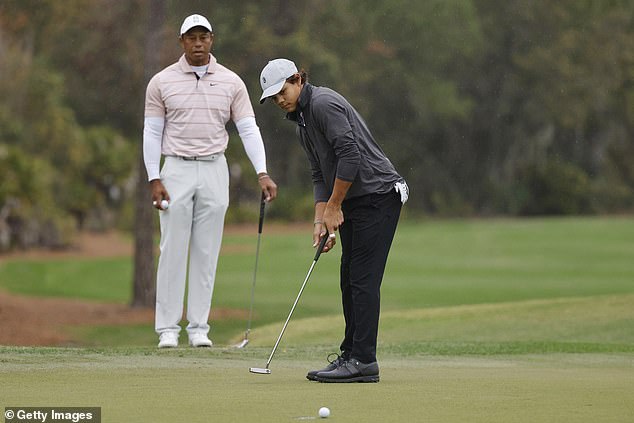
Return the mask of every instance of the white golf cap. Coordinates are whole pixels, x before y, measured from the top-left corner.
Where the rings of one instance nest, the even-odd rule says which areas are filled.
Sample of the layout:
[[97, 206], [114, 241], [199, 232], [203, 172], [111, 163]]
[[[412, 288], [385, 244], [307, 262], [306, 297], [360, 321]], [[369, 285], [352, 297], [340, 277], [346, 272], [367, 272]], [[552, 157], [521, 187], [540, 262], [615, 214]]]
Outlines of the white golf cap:
[[268, 62], [268, 63], [263, 69], [260, 76], [260, 82], [263, 92], [260, 101], [262, 103], [269, 97], [276, 95], [281, 91], [287, 78], [288, 78], [298, 72], [296, 65], [288, 59], [279, 58]]
[[180, 31], [181, 36], [194, 27], [201, 26], [212, 32], [212, 28], [210, 22], [203, 16], [198, 14], [194, 14], [187, 17], [183, 22]]

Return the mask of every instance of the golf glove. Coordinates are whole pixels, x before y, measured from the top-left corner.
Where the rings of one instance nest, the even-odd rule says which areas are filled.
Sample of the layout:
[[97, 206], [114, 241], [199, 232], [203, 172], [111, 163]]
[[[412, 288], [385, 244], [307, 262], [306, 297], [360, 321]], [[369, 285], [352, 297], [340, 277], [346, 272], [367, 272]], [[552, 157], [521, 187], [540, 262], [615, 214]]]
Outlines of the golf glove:
[[394, 187], [396, 191], [400, 194], [402, 204], [404, 204], [407, 202], [409, 195], [409, 188], [406, 182], [404, 180], [400, 182], [396, 182]]

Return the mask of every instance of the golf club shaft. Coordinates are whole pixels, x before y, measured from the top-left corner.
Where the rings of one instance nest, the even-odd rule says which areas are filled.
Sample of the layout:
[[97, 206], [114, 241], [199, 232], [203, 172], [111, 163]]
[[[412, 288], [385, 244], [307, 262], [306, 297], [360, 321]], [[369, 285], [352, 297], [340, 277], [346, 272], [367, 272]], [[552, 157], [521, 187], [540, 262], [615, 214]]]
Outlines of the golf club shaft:
[[257, 240], [256, 252], [255, 265], [253, 275], [253, 281], [251, 291], [250, 307], [249, 312], [249, 316], [245, 335], [245, 339], [247, 338], [250, 331], [251, 326], [253, 309], [254, 301], [254, 297], [258, 264], [259, 253], [261, 240], [261, 232], [259, 232]]
[[258, 234], [256, 250], [255, 261], [251, 291], [249, 315], [247, 326], [244, 340], [248, 339], [248, 334], [249, 336], [252, 320], [253, 309], [254, 303], [254, 297], [256, 281], [258, 265], [259, 257], [259, 253], [264, 219], [266, 199], [264, 192], [261, 194], [260, 208], [258, 230]]
[[287, 327], [291, 317], [296, 307], [308, 281], [313, 270], [325, 245], [328, 240], [329, 236], [327, 232], [326, 232], [321, 241], [319, 245], [314, 259], [305, 278], [303, 283], [297, 296], [286, 320], [281, 331], [273, 348], [269, 358], [266, 365], [266, 369], [268, 369], [274, 355], [284, 333]]

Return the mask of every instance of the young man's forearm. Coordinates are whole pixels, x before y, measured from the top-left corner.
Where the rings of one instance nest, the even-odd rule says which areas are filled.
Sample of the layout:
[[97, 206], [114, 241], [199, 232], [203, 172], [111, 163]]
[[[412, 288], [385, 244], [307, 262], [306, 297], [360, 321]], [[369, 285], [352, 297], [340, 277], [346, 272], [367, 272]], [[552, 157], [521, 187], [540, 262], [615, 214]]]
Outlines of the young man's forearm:
[[343, 202], [348, 191], [352, 183], [336, 178], [334, 186], [333, 191], [327, 204], [332, 207], [333, 206], [341, 208], [342, 201]]
[[352, 183], [344, 181], [340, 179], [336, 179], [332, 194], [327, 202], [316, 202], [315, 207], [314, 223], [323, 223], [323, 218], [325, 210], [328, 206], [338, 208], [340, 208], [350, 187]]
[[323, 210], [323, 220], [326, 230], [331, 234], [338, 230], [339, 226], [344, 223], [344, 218], [341, 206], [352, 183], [340, 179], [336, 179], [332, 193]]

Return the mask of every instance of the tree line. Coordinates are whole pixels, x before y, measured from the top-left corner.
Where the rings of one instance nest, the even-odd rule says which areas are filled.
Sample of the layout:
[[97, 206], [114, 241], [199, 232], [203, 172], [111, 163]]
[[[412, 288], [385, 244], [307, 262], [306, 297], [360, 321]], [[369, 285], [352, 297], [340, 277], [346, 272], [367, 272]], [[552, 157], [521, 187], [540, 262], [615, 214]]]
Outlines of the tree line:
[[[280, 186], [280, 200], [271, 206], [271, 216], [283, 219], [308, 219], [312, 205], [308, 170], [292, 126], [275, 107], [259, 106], [259, 72], [270, 58], [289, 57], [308, 72], [310, 82], [339, 90], [357, 107], [392, 161], [411, 187], [408, 215], [464, 216], [581, 214], [630, 212], [634, 203], [634, 2], [621, 0], [504, 1], [500, 0], [324, 0], [194, 1], [144, 0], [5, 0], [0, 7], [0, 251], [17, 246], [63, 246], [77, 228], [133, 227], [135, 200], [145, 195], [135, 182], [144, 172], [139, 160], [148, 54], [157, 70], [176, 61], [181, 52], [177, 37], [182, 18], [194, 12], [208, 16], [215, 30], [214, 52], [220, 62], [238, 73], [247, 84], [267, 148], [268, 168]], [[228, 219], [253, 218], [250, 211], [259, 199], [255, 177], [234, 129], [230, 124], [231, 208]], [[151, 11], [158, 3], [163, 10], [159, 20], [150, 21]]]

